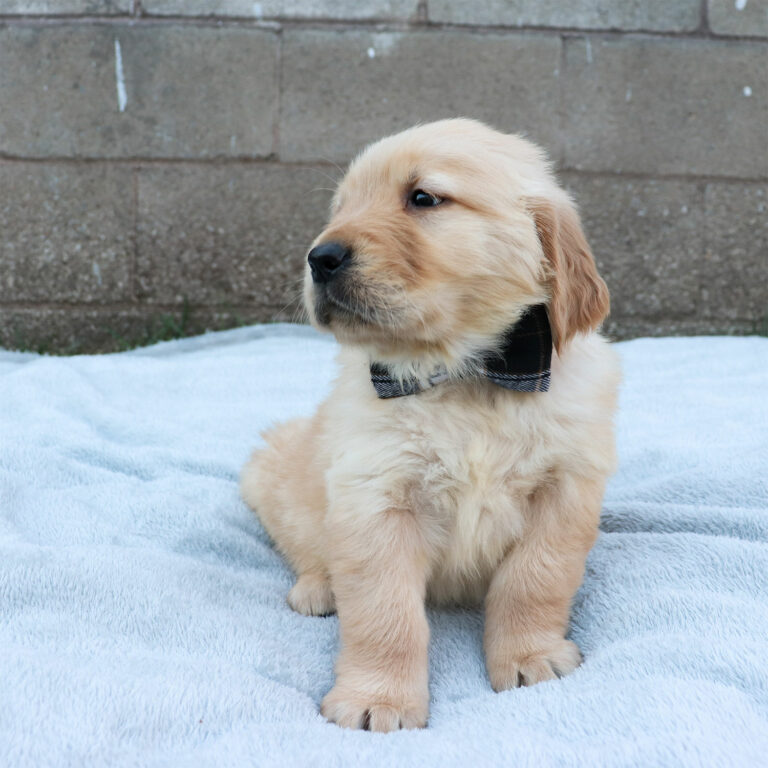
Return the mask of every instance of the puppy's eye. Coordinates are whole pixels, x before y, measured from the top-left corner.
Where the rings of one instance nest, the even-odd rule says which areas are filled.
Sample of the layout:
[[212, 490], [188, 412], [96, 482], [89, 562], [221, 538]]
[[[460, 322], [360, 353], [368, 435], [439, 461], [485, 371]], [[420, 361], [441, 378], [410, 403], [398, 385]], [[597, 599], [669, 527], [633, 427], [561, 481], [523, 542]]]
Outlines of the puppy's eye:
[[426, 192], [420, 189], [416, 189], [411, 194], [409, 200], [410, 205], [420, 208], [425, 208], [438, 206], [443, 202], [441, 198]]

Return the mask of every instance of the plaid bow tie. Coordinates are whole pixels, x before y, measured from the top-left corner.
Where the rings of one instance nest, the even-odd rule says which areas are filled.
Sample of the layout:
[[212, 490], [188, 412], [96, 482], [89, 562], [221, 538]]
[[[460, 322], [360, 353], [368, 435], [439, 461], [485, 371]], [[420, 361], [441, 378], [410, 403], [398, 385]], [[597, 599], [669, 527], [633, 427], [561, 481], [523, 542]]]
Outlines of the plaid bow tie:
[[[543, 392], [549, 390], [552, 347], [552, 335], [545, 304], [541, 304], [528, 308], [515, 325], [505, 332], [502, 345], [498, 353], [489, 354], [483, 357], [477, 374], [506, 389], [523, 392]], [[370, 365], [371, 380], [379, 398], [384, 399], [417, 394], [425, 388], [415, 379], [401, 382], [390, 376], [385, 366], [375, 362]], [[439, 371], [429, 377], [430, 388], [448, 379], [447, 373]]]

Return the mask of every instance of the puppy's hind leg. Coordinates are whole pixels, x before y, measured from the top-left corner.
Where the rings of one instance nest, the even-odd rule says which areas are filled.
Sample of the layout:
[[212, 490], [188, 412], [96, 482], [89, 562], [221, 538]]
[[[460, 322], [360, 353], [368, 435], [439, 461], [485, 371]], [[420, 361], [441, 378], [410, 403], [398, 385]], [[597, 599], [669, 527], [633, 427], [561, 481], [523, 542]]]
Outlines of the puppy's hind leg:
[[324, 555], [326, 543], [324, 524], [326, 501], [321, 453], [317, 437], [319, 429], [317, 414], [313, 419], [298, 419], [280, 425], [262, 434], [267, 445], [253, 454], [242, 470], [240, 486], [243, 498], [256, 512], [279, 551], [285, 556], [299, 578], [286, 599], [293, 609], [306, 615], [326, 615], [335, 611], [334, 601]]
[[326, 616], [335, 612], [335, 599], [331, 588], [329, 575], [325, 572], [319, 573], [308, 571], [301, 574], [296, 583], [287, 595], [287, 601], [291, 608], [297, 612], [309, 616]]

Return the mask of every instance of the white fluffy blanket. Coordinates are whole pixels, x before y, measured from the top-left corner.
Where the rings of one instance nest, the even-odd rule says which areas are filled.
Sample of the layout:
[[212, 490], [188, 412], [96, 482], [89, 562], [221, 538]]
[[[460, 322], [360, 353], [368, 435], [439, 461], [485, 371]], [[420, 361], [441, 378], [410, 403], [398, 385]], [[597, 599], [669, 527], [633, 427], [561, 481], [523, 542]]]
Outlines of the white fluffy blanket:
[[645, 339], [620, 344], [625, 376], [618, 422], [620, 466], [605, 499], [601, 538], [589, 558], [586, 579], [573, 607], [572, 634], [585, 653], [584, 665], [568, 678], [496, 695], [483, 670], [481, 613], [462, 610], [431, 611], [431, 716], [428, 729], [384, 735], [342, 730], [318, 715], [318, 703], [331, 684], [337, 637], [337, 618], [306, 618], [290, 611], [284, 600], [293, 578], [250, 510], [238, 499], [237, 474], [265, 425], [313, 410], [334, 373], [334, 342], [298, 326], [244, 328], [117, 355], [56, 358], [0, 351], [0, 766], [460, 766], [765, 766], [768, 758], [768, 338]]

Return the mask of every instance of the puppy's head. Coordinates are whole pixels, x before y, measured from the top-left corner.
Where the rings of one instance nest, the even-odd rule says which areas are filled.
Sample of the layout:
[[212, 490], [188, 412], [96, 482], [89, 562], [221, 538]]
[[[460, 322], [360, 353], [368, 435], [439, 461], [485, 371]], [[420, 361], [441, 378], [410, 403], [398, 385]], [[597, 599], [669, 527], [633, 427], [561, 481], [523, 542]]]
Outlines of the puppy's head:
[[369, 147], [355, 160], [334, 195], [330, 222], [309, 250], [304, 299], [314, 325], [333, 332], [341, 342], [365, 346], [376, 359], [397, 364], [417, 360], [427, 365], [442, 364], [452, 369], [477, 352], [491, 348], [530, 305], [546, 302], [558, 351], [574, 334], [595, 328], [608, 312], [608, 292], [596, 269], [572, 202], [556, 183], [541, 150], [517, 136], [504, 135], [472, 120], [456, 119], [424, 125], [384, 139]]

